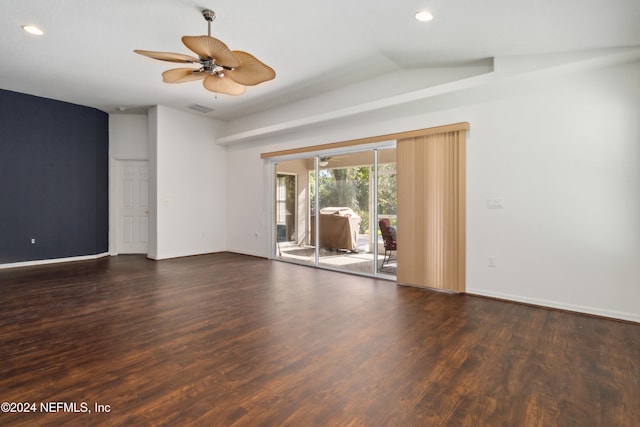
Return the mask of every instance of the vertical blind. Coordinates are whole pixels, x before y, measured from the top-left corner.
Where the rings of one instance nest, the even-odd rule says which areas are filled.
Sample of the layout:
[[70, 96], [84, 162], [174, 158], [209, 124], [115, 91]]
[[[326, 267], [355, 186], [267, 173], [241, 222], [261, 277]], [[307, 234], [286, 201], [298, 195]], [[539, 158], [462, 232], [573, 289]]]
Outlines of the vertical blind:
[[457, 292], [465, 292], [465, 163], [466, 127], [458, 130], [400, 139], [397, 144], [398, 214], [397, 242], [398, 268], [397, 276], [398, 282], [408, 284]]

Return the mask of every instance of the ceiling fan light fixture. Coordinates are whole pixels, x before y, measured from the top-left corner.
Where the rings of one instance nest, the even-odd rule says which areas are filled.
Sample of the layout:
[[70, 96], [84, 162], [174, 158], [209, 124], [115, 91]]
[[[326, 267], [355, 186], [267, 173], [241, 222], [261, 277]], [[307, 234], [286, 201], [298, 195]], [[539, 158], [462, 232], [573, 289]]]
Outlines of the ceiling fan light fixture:
[[414, 18], [415, 16], [415, 19], [421, 22], [427, 22], [433, 20], [433, 16], [429, 11], [423, 10], [415, 13]]
[[25, 31], [31, 34], [39, 36], [41, 36], [45, 33], [40, 28], [34, 25], [22, 25], [21, 28]]

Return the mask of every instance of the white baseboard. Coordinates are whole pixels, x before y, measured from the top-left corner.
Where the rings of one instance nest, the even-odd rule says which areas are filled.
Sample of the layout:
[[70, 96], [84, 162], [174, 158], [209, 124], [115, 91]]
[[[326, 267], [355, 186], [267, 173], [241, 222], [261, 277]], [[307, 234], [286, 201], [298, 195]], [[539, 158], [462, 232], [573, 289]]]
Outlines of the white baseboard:
[[227, 252], [223, 249], [213, 249], [203, 252], [180, 252], [168, 253], [160, 255], [161, 256], [149, 254], [148, 253], [147, 258], [158, 261], [163, 260], [179, 258], [186, 257], [211, 254], [225, 252]]
[[87, 260], [93, 260], [111, 255], [107, 252], [98, 254], [94, 255], [81, 256], [62, 258], [51, 259], [30, 261], [11, 263], [0, 264], [0, 269], [15, 268], [19, 267], [34, 266], [49, 264], [68, 262]]
[[534, 305], [547, 307], [587, 314], [640, 323], [640, 314], [629, 313], [612, 310], [608, 310], [595, 307], [582, 306], [554, 301], [534, 298], [524, 297], [517, 295], [508, 294], [478, 289], [467, 289], [466, 293], [470, 295], [484, 296], [488, 297]]
[[248, 251], [228, 250], [227, 252], [243, 255], [245, 255], [259, 258], [268, 259], [268, 257], [261, 253], [249, 251]]

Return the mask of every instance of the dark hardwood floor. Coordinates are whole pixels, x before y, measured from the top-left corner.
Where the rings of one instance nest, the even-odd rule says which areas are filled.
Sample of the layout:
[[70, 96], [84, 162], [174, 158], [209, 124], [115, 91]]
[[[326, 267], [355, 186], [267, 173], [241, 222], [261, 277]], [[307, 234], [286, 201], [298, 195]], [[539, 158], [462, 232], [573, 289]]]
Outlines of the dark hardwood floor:
[[[0, 271], [0, 402], [36, 403], [36, 413], [0, 413], [0, 425], [53, 425], [375, 426], [640, 426], [640, 325], [462, 295], [448, 295], [387, 282], [239, 255], [225, 253], [154, 262], [141, 256], [122, 256], [90, 261]], [[95, 403], [106, 405], [96, 414]], [[61, 412], [42, 412], [53, 408]]]

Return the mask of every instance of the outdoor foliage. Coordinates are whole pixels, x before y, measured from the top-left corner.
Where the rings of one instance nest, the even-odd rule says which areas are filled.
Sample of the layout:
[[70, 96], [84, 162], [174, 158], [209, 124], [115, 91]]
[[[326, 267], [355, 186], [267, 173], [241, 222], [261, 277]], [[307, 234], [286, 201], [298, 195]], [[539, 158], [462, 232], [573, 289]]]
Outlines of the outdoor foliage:
[[[369, 228], [369, 208], [370, 175], [373, 169], [368, 166], [360, 167], [333, 169], [324, 169], [319, 171], [319, 208], [334, 207], [348, 207], [355, 211], [362, 219], [360, 233], [367, 233]], [[378, 214], [383, 215], [396, 215], [396, 184], [395, 165], [381, 165], [378, 177]], [[310, 180], [311, 207], [315, 210], [315, 173], [310, 171]]]

